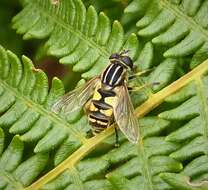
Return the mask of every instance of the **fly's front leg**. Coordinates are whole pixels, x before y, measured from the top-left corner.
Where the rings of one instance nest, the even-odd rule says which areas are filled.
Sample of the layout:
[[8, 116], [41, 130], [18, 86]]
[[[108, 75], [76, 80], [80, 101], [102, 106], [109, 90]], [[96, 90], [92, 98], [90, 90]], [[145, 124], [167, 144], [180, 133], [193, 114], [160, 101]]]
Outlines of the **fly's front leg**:
[[140, 86], [138, 87], [128, 87], [128, 89], [130, 92], [133, 91], [138, 91], [142, 90], [142, 89], [147, 87], [151, 87], [155, 85], [159, 85], [161, 83], [157, 82], [151, 82], [153, 83], [148, 83]]
[[129, 80], [131, 80], [137, 78], [139, 76], [141, 76], [146, 74], [152, 71], [154, 69], [146, 69], [146, 70], [135, 73], [134, 74], [129, 76], [128, 79]]
[[[142, 90], [142, 89], [147, 87], [151, 87], [155, 85], [157, 85], [160, 83], [158, 82], [151, 82], [153, 83], [149, 83], [139, 86], [128, 86], [128, 90], [131, 91], [138, 91]], [[141, 76], [146, 74], [152, 71], [154, 69], [146, 69], [146, 70], [138, 72], [134, 74], [129, 76], [128, 79], [129, 82], [134, 81], [132, 80], [137, 79], [138, 76]]]

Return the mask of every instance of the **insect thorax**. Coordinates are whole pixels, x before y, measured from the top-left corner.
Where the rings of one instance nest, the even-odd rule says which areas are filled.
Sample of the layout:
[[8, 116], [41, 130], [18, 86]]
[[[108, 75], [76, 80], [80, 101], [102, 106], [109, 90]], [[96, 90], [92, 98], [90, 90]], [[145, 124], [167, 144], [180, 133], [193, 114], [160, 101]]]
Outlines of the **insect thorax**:
[[127, 70], [125, 67], [118, 62], [114, 62], [116, 63], [112, 63], [106, 68], [101, 76], [101, 81], [104, 86], [106, 85], [110, 87], [113, 87], [123, 84], [123, 82], [126, 76]]

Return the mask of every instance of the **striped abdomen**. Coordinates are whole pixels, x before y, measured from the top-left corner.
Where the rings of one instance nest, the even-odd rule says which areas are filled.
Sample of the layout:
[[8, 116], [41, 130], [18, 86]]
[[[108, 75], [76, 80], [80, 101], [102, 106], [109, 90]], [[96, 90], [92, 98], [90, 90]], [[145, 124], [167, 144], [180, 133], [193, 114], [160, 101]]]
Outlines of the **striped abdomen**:
[[92, 128], [93, 134], [99, 133], [109, 126], [113, 121], [113, 112], [112, 103], [116, 98], [115, 93], [112, 91], [110, 91], [104, 90], [99, 87], [100, 88], [96, 89], [93, 97], [91, 101], [90, 100], [90, 104], [88, 112], [89, 123], [91, 124]]
[[115, 63], [111, 63], [105, 70], [102, 75], [101, 80], [102, 83], [109, 86], [114, 87], [122, 84], [126, 71], [126, 67], [125, 69], [123, 65], [122, 66], [119, 62]]

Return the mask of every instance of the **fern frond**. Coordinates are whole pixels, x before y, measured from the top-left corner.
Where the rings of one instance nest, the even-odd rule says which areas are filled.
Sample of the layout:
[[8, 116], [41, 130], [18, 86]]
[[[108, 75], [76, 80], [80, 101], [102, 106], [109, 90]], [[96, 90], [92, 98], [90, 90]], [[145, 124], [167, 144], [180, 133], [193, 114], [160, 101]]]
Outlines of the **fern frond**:
[[[195, 66], [206, 57], [207, 40], [206, 31], [207, 14], [204, 10], [207, 6], [206, 1], [197, 1], [188, 8], [191, 1], [158, 1], [134, 0], [126, 10], [133, 13], [141, 12], [138, 18], [142, 17], [137, 24], [139, 28], [138, 35], [142, 38], [140, 47], [136, 34], [132, 34], [126, 39], [121, 25], [117, 20], [111, 25], [108, 17], [103, 13], [97, 14], [92, 5], [86, 10], [81, 0], [64, 0], [57, 6], [53, 6], [49, 0], [27, 1], [24, 9], [14, 19], [14, 26], [20, 34], [24, 34], [25, 39], [35, 38], [42, 39], [48, 38], [46, 44], [49, 54], [59, 57], [61, 63], [73, 65], [73, 70], [83, 73], [82, 77], [87, 79], [99, 74], [108, 62], [108, 57], [111, 53], [125, 48], [129, 49], [135, 63], [141, 70], [155, 67], [149, 75], [138, 79], [137, 83], [142, 84], [146, 81], [150, 82], [161, 82], [152, 89], [159, 92], [154, 94], [149, 88], [133, 96], [133, 101], [136, 105], [148, 100], [135, 110], [139, 118], [151, 111], [151, 115], [140, 119], [141, 132], [141, 141], [136, 145], [132, 145], [119, 133], [121, 147], [114, 149], [114, 137], [109, 137], [113, 132], [113, 128], [108, 129], [102, 133], [90, 139], [85, 139], [85, 133], [88, 127], [87, 118], [80, 113], [64, 118], [51, 112], [50, 108], [54, 101], [64, 93], [62, 82], [55, 78], [49, 90], [46, 75], [40, 70], [34, 68], [28, 58], [23, 57], [22, 62], [11, 52], [0, 48], [0, 150], [3, 166], [0, 170], [0, 176], [3, 180], [1, 187], [8, 189], [12, 186], [27, 190], [40, 189], [119, 189], [158, 189], [162, 190], [173, 189], [205, 189], [207, 176], [207, 139], [208, 113], [206, 92], [207, 78], [204, 74], [208, 68], [206, 62], [175, 82], [172, 82], [184, 74], [182, 68], [187, 62], [178, 58], [194, 55], [190, 67]], [[14, 143], [8, 146], [3, 143], [7, 132], [20, 148], [14, 153], [8, 152]], [[24, 150], [23, 146], [31, 146], [30, 153], [23, 161]], [[7, 155], [15, 155], [8, 168], [3, 165], [9, 160]], [[183, 87], [181, 91], [169, 97], [167, 97]], [[5, 181], [5, 176], [10, 176], [8, 180]], [[25, 172], [31, 167], [30, 173]], [[166, 106], [171, 104], [171, 110]], [[159, 57], [162, 52], [164, 57]], [[165, 103], [160, 105], [165, 99]], [[32, 168], [33, 164], [37, 167]], [[159, 105], [158, 109], [154, 109]]]
[[[46, 43], [49, 54], [56, 56], [60, 58], [60, 63], [73, 65], [73, 71], [83, 72], [82, 76], [87, 79], [93, 77], [96, 73], [100, 73], [107, 63], [109, 55], [113, 52], [118, 52], [122, 49], [127, 48], [131, 50], [130, 53], [133, 58], [138, 45], [137, 39], [135, 35], [131, 36], [126, 40], [124, 37], [123, 29], [121, 25], [118, 21], [114, 21], [112, 27], [108, 17], [102, 12], [98, 15], [93, 6], [90, 6], [87, 10], [81, 0], [69, 0], [71, 1], [64, 0], [57, 6], [52, 5], [50, 0], [40, 1], [28, 1], [24, 8], [13, 20], [14, 24], [13, 26], [19, 34], [24, 34], [23, 38], [26, 39], [34, 38], [43, 39], [50, 37]], [[137, 41], [133, 44], [130, 42], [132, 38]], [[132, 45], [134, 45], [126, 47], [125, 43]]]
[[[41, 152], [50, 150], [57, 146], [67, 138], [67, 136], [74, 136], [74, 140], [76, 139], [80, 142], [86, 139], [81, 135], [68, 124], [50, 112], [50, 107], [64, 92], [63, 84], [59, 79], [55, 78], [53, 80], [51, 89], [48, 88], [48, 83], [46, 75], [43, 71], [34, 68], [32, 62], [25, 56], [22, 57], [22, 63], [11, 51], [5, 51], [1, 46], [0, 50], [1, 84], [0, 82], [1, 96], [0, 102], [1, 108], [0, 127], [8, 129], [11, 134], [21, 134], [20, 139], [27, 142], [37, 142], [35, 149], [36, 152]], [[57, 137], [54, 140], [53, 136]], [[52, 141], [48, 139], [53, 139]]]
[[[207, 177], [208, 176], [204, 176], [204, 180], [202, 177], [201, 181], [203, 182], [190, 182], [190, 177], [186, 176], [182, 174], [178, 174], [166, 173], [159, 175], [168, 183], [174, 187], [174, 188], [179, 189], [197, 190], [206, 190], [208, 187], [208, 182], [206, 181]], [[203, 180], [205, 181], [202, 181]]]
[[[19, 187], [17, 180], [22, 183], [22, 187], [30, 184], [42, 171], [46, 166], [48, 162], [48, 156], [49, 152], [61, 144], [60, 149], [67, 143], [70, 143], [70, 147], [68, 146], [67, 151], [63, 153], [69, 155], [74, 151], [84, 142], [86, 141], [84, 134], [86, 129], [83, 129], [83, 134], [79, 132], [68, 123], [50, 111], [52, 105], [58, 98], [64, 94], [64, 90], [62, 82], [56, 78], [53, 79], [51, 88], [49, 89], [46, 75], [43, 71], [34, 68], [32, 62], [27, 57], [23, 56], [21, 62], [16, 55], [9, 51], [7, 51], [2, 47], [0, 47], [0, 119], [0, 131], [1, 135], [0, 146], [0, 153], [3, 153], [0, 159], [1, 167], [0, 171], [2, 182], [1, 187], [8, 187], [11, 185], [15, 187]], [[23, 160], [24, 143], [32, 144], [31, 157], [27, 160]], [[13, 135], [16, 135], [6, 150], [4, 147], [5, 137], [3, 129]], [[57, 155], [54, 162], [56, 164], [60, 162], [60, 151], [57, 151]], [[67, 157], [62, 155], [61, 161]]]
[[[171, 157], [181, 161], [186, 165], [182, 173], [190, 177], [193, 181], [193, 183], [206, 180], [207, 172], [206, 168], [208, 167], [206, 160], [207, 160], [207, 156], [208, 134], [207, 132], [208, 120], [207, 121], [208, 116], [207, 87], [208, 76], [203, 77], [199, 77], [193, 82], [188, 85], [175, 94], [171, 96], [166, 100], [170, 103], [179, 102], [178, 100], [181, 99], [181, 100], [178, 106], [170, 110], [168, 110], [159, 114], [159, 117], [172, 121], [186, 121], [185, 124], [181, 124], [178, 128], [169, 134], [166, 138], [167, 141], [172, 142], [178, 142], [184, 145], [181, 148], [174, 152], [170, 154]], [[182, 188], [182, 184], [179, 177], [173, 175], [165, 174], [162, 178], [164, 178], [166, 182], [173, 178], [176, 181], [175, 184], [177, 188]], [[197, 185], [195, 186], [200, 189], [207, 188], [206, 183], [202, 183]], [[185, 186], [190, 186], [189, 189], [195, 189], [194, 185], [192, 186], [188, 179], [187, 180]]]
[[[175, 132], [167, 130], [175, 126], [171, 123], [172, 119], [169, 116], [165, 119], [158, 117], [165, 117], [170, 111], [167, 110], [158, 115], [146, 117], [140, 120], [141, 130], [141, 140], [136, 146], [129, 142], [119, 133], [121, 146], [115, 150], [114, 145], [114, 137], [109, 137], [113, 132], [113, 128], [108, 129], [102, 133], [90, 139], [86, 139], [84, 135], [86, 128], [82, 128], [83, 124], [86, 125], [86, 116], [80, 116], [74, 121], [73, 125], [68, 123], [66, 119], [51, 112], [50, 107], [57, 98], [64, 93], [62, 84], [58, 79], [54, 79], [51, 89], [48, 88], [47, 77], [42, 71], [33, 67], [31, 61], [23, 55], [22, 62], [11, 52], [1, 47], [0, 52], [0, 65], [1, 69], [0, 90], [0, 102], [1, 106], [0, 127], [0, 160], [1, 164], [0, 170], [1, 188], [38, 189], [75, 189], [79, 188], [88, 189], [94, 188], [109, 189], [124, 189], [129, 188], [133, 190], [136, 186], [145, 189], [170, 189], [175, 186], [168, 181], [166, 182], [160, 177], [161, 173], [167, 174], [172, 173], [187, 172], [184, 174], [193, 178], [198, 173], [206, 175], [206, 171], [200, 168], [196, 170], [191, 175], [190, 168], [204, 160], [201, 155], [205, 156], [206, 146], [196, 149], [197, 143], [202, 143], [206, 142], [204, 130], [200, 133], [203, 135], [193, 135], [194, 139], [187, 138], [185, 142], [189, 141], [191, 145], [175, 141], [174, 143], [167, 137]], [[153, 95], [143, 104], [136, 111], [139, 118], [156, 107], [167, 97], [185, 85], [192, 81], [197, 82], [196, 92], [190, 95], [190, 93], [178, 92], [179, 95], [185, 97], [184, 101], [197, 97], [199, 101], [199, 105], [198, 109], [185, 110], [184, 113], [178, 111], [178, 120], [190, 119], [196, 115], [200, 115], [202, 125], [206, 124], [207, 120], [206, 113], [207, 105], [204, 85], [206, 84], [207, 78], [202, 76], [208, 69], [206, 61], [198, 67], [171, 85]], [[5, 133], [14, 134], [13, 139], [8, 147], [5, 142]], [[199, 156], [193, 163], [187, 164], [185, 155], [188, 155], [191, 160], [196, 158], [192, 156]], [[30, 153], [23, 159], [26, 150]], [[118, 179], [123, 179], [125, 183], [119, 183]], [[27, 147], [25, 151], [23, 147], [32, 146], [29, 151]], [[178, 100], [178, 97], [172, 98]], [[175, 121], [177, 117], [175, 113]], [[38, 180], [31, 184], [36, 179]]]
[[[115, 21], [111, 28], [109, 19], [102, 12], [98, 15], [93, 7], [91, 6], [86, 10], [81, 1], [63, 1], [57, 6], [53, 6], [49, 0], [47, 1], [29, 1], [23, 10], [13, 19], [15, 27], [19, 33], [24, 34], [23, 38], [41, 38], [50, 37], [46, 43], [49, 53], [60, 58], [60, 63], [74, 64], [73, 69], [75, 71], [81, 72], [83, 78], [87, 79], [99, 74], [108, 63], [108, 58], [111, 53], [118, 51], [121, 49], [129, 49], [131, 57], [135, 60], [135, 65], [137, 65], [140, 70], [157, 67], [151, 75], [138, 82], [142, 85], [145, 81], [150, 82], [160, 82], [160, 84], [154, 88], [154, 91], [158, 91], [166, 85], [178, 78], [180, 75], [173, 76], [179, 66], [178, 61], [174, 59], [157, 59], [155, 50], [152, 43], [148, 42], [142, 47], [139, 46], [139, 42], [136, 35], [134, 34], [129, 35], [128, 40], [124, 39], [123, 29], [119, 22]], [[149, 97], [152, 93], [152, 89], [147, 89], [146, 94], [138, 95], [135, 100], [136, 104], [143, 101]], [[33, 19], [31, 26], [26, 23], [26, 17], [31, 17]], [[159, 74], [163, 69], [169, 72], [164, 72], [166, 76]], [[44, 24], [49, 20], [49, 26]], [[32, 15], [36, 13], [36, 17]], [[40, 36], [40, 33], [45, 35]]]
[[[30, 157], [29, 159], [24, 160], [23, 156], [24, 148], [24, 144], [21, 140], [19, 136], [14, 136], [8, 147], [4, 148], [5, 149], [0, 155], [0, 188], [3, 189], [7, 188], [8, 189], [23, 189], [23, 186], [26, 186], [32, 183], [36, 177], [40, 174], [47, 165], [49, 157], [49, 153], [39, 153]], [[0, 127], [0, 139], [2, 148], [4, 145], [3, 141], [4, 142], [6, 142], [5, 136], [3, 131]]]
[[[47, 180], [51, 179], [53, 173], [60, 170], [65, 165], [69, 165], [68, 170], [61, 174], [54, 180], [44, 186], [43, 189], [54, 189], [58, 188], [63, 189], [67, 187], [67, 189], [76, 189], [81, 186], [86, 189], [92, 188], [90, 184], [94, 184], [95, 187], [101, 186], [104, 189], [135, 189], [136, 186], [145, 189], [171, 189], [173, 186], [166, 183], [160, 178], [160, 173], [165, 171], [168, 172], [172, 172], [176, 173], [182, 171], [183, 165], [174, 158], [169, 157], [169, 154], [180, 149], [182, 145], [180, 143], [174, 142], [168, 143], [161, 134], [171, 127], [171, 122], [155, 117], [147, 117], [140, 120], [140, 124], [142, 128], [141, 135], [143, 139], [138, 146], [132, 145], [131, 143], [127, 142], [122, 143], [121, 147], [109, 151], [109, 149], [101, 151], [101, 155], [95, 157], [93, 156], [83, 160], [76, 164], [73, 168], [70, 163], [73, 162], [73, 157], [69, 158], [58, 166], [52, 173], [47, 174], [43, 179]], [[202, 70], [198, 70], [198, 72], [192, 72], [189, 78], [185, 76], [183, 80], [185, 85], [189, 81], [196, 79], [196, 77], [201, 75]], [[28, 190], [38, 186], [45, 181], [41, 180], [28, 188]], [[100, 179], [104, 174], [109, 181], [109, 182], [104, 178]], [[124, 179], [126, 180], [124, 184], [119, 181]], [[72, 180], [74, 176], [76, 176], [76, 181]], [[208, 69], [204, 63], [204, 69]], [[178, 85], [174, 85], [176, 89]], [[120, 178], [117, 178], [118, 174]], [[80, 151], [84, 149], [81, 148]]]
[[190, 67], [192, 68], [200, 63], [207, 58], [207, 47], [208, 35], [207, 31], [208, 21], [207, 23], [208, 14], [207, 9], [208, 5], [207, 1], [197, 1], [193, 2], [188, 0], [174, 2], [174, 1], [165, 0], [143, 1], [134, 0], [124, 11], [129, 14], [143, 13], [136, 24], [139, 29], [138, 34], [139, 36], [150, 39], [154, 45], [167, 47], [163, 55], [164, 57], [169, 58], [175, 58], [182, 57], [190, 55], [194, 55], [190, 63]]

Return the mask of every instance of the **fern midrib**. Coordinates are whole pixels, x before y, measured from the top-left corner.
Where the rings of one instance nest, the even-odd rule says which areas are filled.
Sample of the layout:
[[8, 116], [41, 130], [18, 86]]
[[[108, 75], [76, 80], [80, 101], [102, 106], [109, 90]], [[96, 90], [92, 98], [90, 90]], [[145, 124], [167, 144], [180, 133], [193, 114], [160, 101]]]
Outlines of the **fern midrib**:
[[1, 166], [0, 168], [0, 176], [4, 178], [2, 179], [6, 179], [4, 180], [7, 181], [10, 185], [11, 183], [13, 187], [17, 190], [22, 190], [23, 188], [22, 184], [15, 179], [13, 175], [4, 170]]
[[181, 88], [186, 85], [190, 82], [196, 79], [208, 70], [208, 60], [206, 60], [194, 69], [179, 79], [168, 86], [164, 88], [155, 94], [149, 97], [149, 99], [140, 106], [139, 107], [135, 109], [135, 113], [137, 116], [138, 117], [143, 117], [148, 111], [153, 109], [163, 102], [165, 98], [174, 93]]
[[65, 160], [55, 168], [39, 179], [31, 185], [25, 188], [24, 190], [32, 190], [41, 188], [44, 184], [48, 183], [49, 181], [53, 179], [61, 173], [67, 169], [73, 169], [76, 163], [79, 161], [90, 152], [101, 142], [109, 136], [113, 134], [114, 132], [114, 128], [113, 126], [108, 128], [105, 131], [89, 139], [77, 150]]
[[[208, 106], [206, 102], [205, 90], [204, 89], [205, 87], [202, 81], [202, 78], [200, 77], [199, 76], [196, 80], [197, 91], [199, 99], [200, 109], [200, 115], [203, 123], [204, 131], [204, 135], [203, 133], [205, 140], [206, 138], [206, 142], [208, 142]], [[207, 147], [206, 153], [208, 154], [208, 149]]]
[[[103, 132], [93, 137], [88, 140], [77, 150], [65, 160], [55, 168], [42, 177], [31, 185], [25, 188], [25, 190], [31, 190], [38, 189], [48, 182], [53, 179], [65, 170], [68, 169], [73, 168], [75, 164], [91, 151], [101, 142], [108, 137], [114, 133], [114, 127], [110, 127]], [[164, 89], [153, 95], [144, 103], [135, 110], [135, 113], [139, 118], [142, 117], [164, 101], [166, 97], [172, 94], [190, 82], [194, 80], [198, 77], [200, 76], [208, 70], [208, 59], [201, 64], [193, 70], [170, 85], [164, 88]], [[147, 180], [151, 182], [150, 172], [148, 166], [147, 158], [144, 157], [145, 160], [142, 162], [145, 164], [144, 169], [144, 176], [149, 176]], [[145, 152], [143, 154], [145, 157]], [[152, 185], [149, 186], [152, 187]]]
[[45, 16], [50, 18], [51, 19], [56, 23], [61, 26], [67, 31], [67, 30], [74, 34], [76, 36], [78, 36], [78, 38], [84, 41], [89, 44], [89, 46], [94, 48], [94, 47], [100, 51], [102, 56], [107, 57], [109, 56], [109, 52], [105, 49], [100, 46], [95, 42], [89, 38], [88, 38], [84, 35], [83, 34], [83, 33], [78, 30], [74, 28], [70, 25], [68, 25], [64, 22], [65, 21], [61, 19], [54, 14], [55, 15], [51, 16], [53, 14], [49, 14], [48, 11], [47, 13], [48, 9], [44, 9], [44, 7], [39, 5], [36, 0], [35, 2], [31, 1], [30, 1], [30, 3], [35, 5], [36, 7], [37, 5], [37, 10], [42, 12], [40, 13], [44, 15], [45, 15]]
[[1, 78], [0, 81], [0, 85], [2, 85], [5, 89], [9, 90], [9, 92], [13, 94], [14, 97], [16, 97], [22, 101], [27, 105], [29, 105], [33, 109], [42, 115], [43, 115], [48, 118], [49, 118], [49, 120], [58, 125], [55, 126], [65, 127], [64, 128], [65, 130], [79, 139], [82, 143], [86, 142], [86, 138], [77, 131], [72, 128], [73, 126], [68, 123], [62, 119], [52, 112], [43, 108], [43, 106], [41, 106], [38, 104], [32, 101], [27, 97], [23, 95], [18, 91], [14, 88], [9, 85], [4, 81]]
[[206, 39], [203, 39], [208, 41], [208, 31], [204, 29], [201, 25], [195, 22], [193, 18], [188, 16], [183, 12], [180, 10], [178, 6], [172, 4], [166, 0], [160, 0], [159, 2], [161, 3], [162, 7], [164, 7], [169, 10], [178, 18], [182, 20], [183, 20], [183, 22], [187, 23], [188, 27], [189, 25], [190, 27], [193, 31], [197, 31], [201, 33], [205, 38]]

